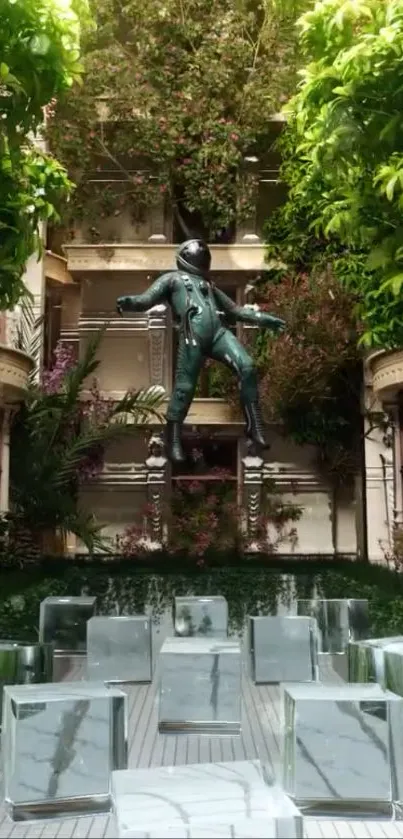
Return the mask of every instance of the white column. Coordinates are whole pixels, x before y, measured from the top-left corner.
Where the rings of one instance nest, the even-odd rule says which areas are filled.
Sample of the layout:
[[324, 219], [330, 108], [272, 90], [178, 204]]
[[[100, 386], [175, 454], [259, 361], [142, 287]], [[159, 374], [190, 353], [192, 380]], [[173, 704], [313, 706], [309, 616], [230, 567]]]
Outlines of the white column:
[[11, 410], [6, 406], [4, 406], [2, 415], [1, 436], [1, 461], [0, 484], [0, 513], [6, 513], [9, 509], [9, 484], [10, 462], [10, 422]]

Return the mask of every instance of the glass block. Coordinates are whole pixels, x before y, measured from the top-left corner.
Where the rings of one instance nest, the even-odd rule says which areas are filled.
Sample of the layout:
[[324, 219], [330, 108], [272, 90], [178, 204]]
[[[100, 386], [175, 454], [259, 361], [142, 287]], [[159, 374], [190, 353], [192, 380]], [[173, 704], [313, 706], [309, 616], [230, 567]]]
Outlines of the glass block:
[[109, 682], [150, 682], [152, 678], [151, 637], [151, 621], [145, 616], [133, 616], [103, 617], [97, 616], [90, 619], [87, 624], [87, 678]]
[[30, 641], [30, 642], [7, 640], [0, 640], [0, 720], [1, 722], [3, 686], [7, 685], [51, 682], [53, 675], [53, 645]]
[[279, 786], [267, 777], [259, 760], [164, 767], [114, 772], [112, 776], [112, 794], [119, 839], [130, 839], [139, 835], [154, 837], [170, 836], [225, 837], [299, 837], [303, 836], [301, 814]]
[[319, 653], [331, 654], [346, 653], [349, 641], [365, 639], [368, 635], [369, 629], [368, 600], [351, 599], [313, 599], [311, 600], [298, 600], [297, 605], [298, 615], [305, 615], [313, 617], [317, 620], [319, 636]]
[[15, 820], [52, 818], [111, 811], [110, 781], [112, 770], [127, 768], [127, 695], [116, 687], [109, 687], [101, 683], [82, 682], [42, 685], [9, 686], [4, 688], [2, 750], [5, 803], [8, 813]]
[[399, 643], [395, 643], [385, 648], [384, 653], [385, 687], [403, 698], [403, 642]]
[[198, 638], [181, 638], [173, 637], [165, 640], [160, 652], [160, 681], [159, 726], [160, 731], [183, 731], [187, 730], [217, 733], [239, 733], [241, 725], [241, 658], [239, 642], [226, 640]]
[[71, 597], [47, 597], [40, 604], [39, 636], [41, 641], [54, 644], [55, 652], [81, 653], [86, 654], [86, 623], [96, 612], [96, 598], [87, 596]]
[[285, 617], [281, 616], [257, 617], [251, 616], [249, 620], [249, 634], [252, 678], [255, 683], [264, 683], [288, 681], [312, 681], [318, 678], [317, 624], [315, 619], [307, 617]]
[[403, 767], [401, 744], [401, 733], [403, 721], [403, 699], [375, 684], [330, 685], [317, 683], [284, 685], [284, 714], [285, 722], [283, 760], [283, 788], [305, 814], [351, 818], [358, 815], [360, 819], [385, 816], [401, 818]]
[[183, 637], [190, 637], [197, 636], [226, 638], [228, 634], [228, 605], [226, 599], [221, 596], [208, 596], [204, 597], [188, 596], [183, 596], [174, 598], [174, 621], [175, 635]]
[[383, 638], [371, 638], [364, 641], [350, 642], [348, 648], [348, 678], [349, 682], [358, 682], [363, 683], [376, 682], [385, 687], [385, 653], [390, 647], [403, 642], [403, 636], [391, 636]]

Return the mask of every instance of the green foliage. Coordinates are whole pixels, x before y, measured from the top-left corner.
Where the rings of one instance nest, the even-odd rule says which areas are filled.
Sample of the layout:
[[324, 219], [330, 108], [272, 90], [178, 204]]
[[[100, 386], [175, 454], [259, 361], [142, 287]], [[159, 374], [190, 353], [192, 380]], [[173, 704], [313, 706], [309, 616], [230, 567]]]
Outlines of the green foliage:
[[[266, 143], [270, 116], [294, 87], [297, 58], [294, 22], [299, 13], [311, 4], [310, 0], [240, 0], [236, 3], [223, 0], [153, 0], [152, 4], [134, 0], [118, 6], [110, 0], [100, 0], [92, 6], [98, 29], [87, 41], [83, 59], [85, 70], [84, 85], [74, 86], [68, 96], [59, 101], [48, 130], [52, 147], [78, 185], [71, 207], [72, 218], [83, 217], [95, 224], [100, 215], [118, 214], [124, 206], [129, 206], [135, 218], [159, 196], [167, 194], [181, 222], [201, 234], [215, 236], [250, 211], [255, 199], [252, 184], [248, 189], [242, 178], [245, 153]], [[117, 187], [87, 181], [89, 171], [113, 168], [122, 182]], [[100, 125], [98, 103], [106, 114]]]
[[78, 62], [80, 22], [89, 20], [85, 0], [75, 0], [72, 5], [56, 0], [0, 0], [0, 232], [0, 308], [4, 309], [14, 306], [25, 292], [22, 276], [28, 257], [40, 247], [39, 222], [57, 219], [56, 204], [69, 193], [71, 185], [63, 168], [52, 157], [33, 147], [32, 138], [43, 123], [45, 106], [72, 84], [78, 77], [81, 68]]
[[151, 391], [125, 395], [120, 401], [109, 406], [106, 415], [99, 404], [96, 412], [86, 410], [86, 404], [82, 400], [84, 391], [99, 365], [96, 354], [101, 336], [101, 332], [88, 345], [82, 358], [67, 372], [59, 389], [46, 392], [41, 384], [31, 384], [23, 406], [16, 416], [12, 428], [10, 479], [13, 510], [38, 541], [44, 533], [51, 531], [72, 532], [82, 540], [90, 552], [97, 548], [106, 549], [100, 534], [100, 524], [78, 507], [78, 492], [82, 470], [85, 478], [88, 459], [94, 456], [99, 458], [108, 442], [133, 429], [133, 423], [142, 423], [151, 417], [159, 418], [158, 407], [162, 397]]
[[360, 295], [359, 315], [364, 326], [360, 342], [365, 346], [394, 346], [403, 344], [403, 314], [401, 291], [403, 284], [403, 160], [402, 153], [403, 131], [402, 102], [403, 68], [403, 0], [353, 0], [321, 0], [302, 16], [298, 24], [304, 61], [299, 90], [288, 105], [290, 124], [283, 141], [283, 177], [289, 188], [288, 202], [268, 231], [269, 243], [280, 246], [283, 261], [301, 260], [310, 265], [322, 248], [321, 258], [333, 263], [336, 275], [341, 267], [343, 280]]
[[268, 615], [277, 613], [279, 603], [290, 610], [295, 604], [295, 598], [309, 598], [316, 595], [325, 598], [368, 598], [372, 637], [380, 637], [402, 633], [403, 627], [402, 576], [385, 568], [363, 563], [333, 560], [327, 562], [296, 556], [292, 564], [283, 558], [270, 560], [270, 567], [255, 567], [244, 557], [238, 558], [238, 568], [221, 562], [221, 567], [187, 570], [176, 561], [176, 572], [169, 563], [170, 557], [163, 556], [159, 571], [144, 570], [143, 563], [123, 562], [80, 564], [73, 561], [42, 563], [36, 568], [25, 568], [16, 573], [3, 573], [0, 597], [0, 632], [2, 636], [24, 639], [36, 639], [40, 601], [47, 596], [61, 596], [91, 593], [97, 597], [97, 612], [103, 615], [116, 614], [117, 604], [122, 614], [148, 613], [156, 625], [163, 617], [171, 614], [173, 597], [186, 595], [205, 596], [221, 594], [228, 600], [230, 633], [244, 633], [248, 614]]

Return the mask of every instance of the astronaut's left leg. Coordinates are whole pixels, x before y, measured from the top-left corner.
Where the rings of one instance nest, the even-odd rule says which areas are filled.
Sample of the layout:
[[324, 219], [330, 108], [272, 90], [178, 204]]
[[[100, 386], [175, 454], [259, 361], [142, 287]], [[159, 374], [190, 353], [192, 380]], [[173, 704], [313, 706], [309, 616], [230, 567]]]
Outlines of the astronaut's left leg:
[[239, 380], [240, 400], [246, 422], [246, 435], [255, 443], [258, 448], [266, 448], [264, 424], [259, 401], [257, 372], [252, 359], [235, 335], [229, 329], [219, 334], [212, 347], [211, 354], [212, 358], [224, 364], [235, 372]]

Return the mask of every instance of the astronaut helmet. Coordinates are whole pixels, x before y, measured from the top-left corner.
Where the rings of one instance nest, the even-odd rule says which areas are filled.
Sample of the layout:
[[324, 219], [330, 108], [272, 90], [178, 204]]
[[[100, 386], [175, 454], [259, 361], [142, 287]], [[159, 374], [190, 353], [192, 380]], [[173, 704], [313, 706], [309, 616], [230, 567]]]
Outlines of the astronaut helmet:
[[185, 271], [205, 276], [209, 273], [211, 262], [211, 254], [208, 246], [202, 239], [191, 239], [182, 243], [177, 250], [176, 259], [177, 266], [179, 270]]

